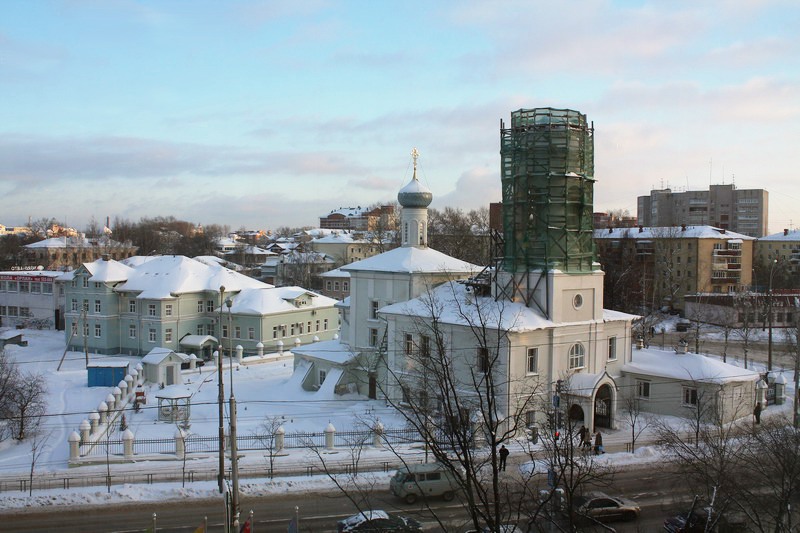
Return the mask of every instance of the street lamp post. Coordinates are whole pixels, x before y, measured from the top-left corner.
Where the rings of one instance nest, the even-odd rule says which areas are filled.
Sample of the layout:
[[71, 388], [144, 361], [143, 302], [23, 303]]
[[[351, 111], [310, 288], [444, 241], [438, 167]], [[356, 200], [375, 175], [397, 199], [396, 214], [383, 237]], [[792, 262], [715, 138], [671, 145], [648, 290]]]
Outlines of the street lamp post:
[[233, 354], [232, 337], [233, 333], [232, 326], [232, 299], [229, 298], [224, 302], [228, 309], [228, 344], [230, 372], [230, 438], [231, 472], [232, 484], [231, 511], [230, 515], [234, 527], [234, 531], [238, 531], [239, 509], [239, 487], [238, 464], [237, 431], [237, 409], [233, 386]]
[[220, 494], [224, 492], [224, 410], [223, 406], [224, 400], [224, 385], [222, 377], [222, 356], [223, 348], [222, 339], [223, 307], [225, 287], [220, 285], [220, 303], [219, 334], [217, 356], [218, 390], [219, 428], [219, 463], [218, 486]]
[[768, 371], [772, 371], [773, 332], [773, 289], [772, 289], [774, 269], [777, 263], [777, 259], [772, 261], [770, 269], [768, 293]]

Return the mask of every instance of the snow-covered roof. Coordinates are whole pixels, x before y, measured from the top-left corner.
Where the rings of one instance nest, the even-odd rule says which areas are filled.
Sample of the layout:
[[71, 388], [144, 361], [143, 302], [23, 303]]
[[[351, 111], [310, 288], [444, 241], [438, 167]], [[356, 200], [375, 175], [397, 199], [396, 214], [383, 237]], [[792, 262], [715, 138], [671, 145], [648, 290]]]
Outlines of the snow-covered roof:
[[570, 394], [586, 397], [591, 397], [595, 389], [600, 381], [606, 373], [591, 374], [582, 372], [577, 372], [570, 375], [568, 382], [568, 389]]
[[157, 365], [172, 354], [175, 354], [182, 362], [190, 360], [189, 359], [188, 355], [176, 352], [167, 348], [161, 347], [155, 347], [142, 358], [142, 364], [146, 364]]
[[[437, 320], [444, 324], [467, 325], [483, 324], [513, 332], [533, 331], [567, 325], [572, 323], [557, 323], [547, 318], [536, 309], [527, 307], [522, 303], [496, 299], [489, 297], [477, 297], [466, 289], [465, 285], [456, 281], [452, 281], [435, 287], [430, 295], [426, 294], [406, 302], [402, 302], [386, 306], [379, 310], [380, 314], [397, 315], [409, 315], [417, 317], [431, 317], [431, 306], [433, 302], [437, 315]], [[602, 321], [633, 320], [636, 316], [614, 311], [604, 310]]]
[[714, 358], [694, 353], [678, 354], [672, 351], [649, 349], [633, 350], [632, 362], [625, 364], [621, 369], [626, 372], [649, 375], [685, 381], [690, 381], [714, 383], [722, 383], [740, 381], [755, 381], [761, 378], [757, 372], [728, 364]]
[[322, 237], [313, 239], [311, 244], [342, 244], [365, 243], [369, 243], [364, 239], [355, 239], [351, 233], [333, 233]]
[[[284, 287], [268, 287], [261, 288], [246, 288], [233, 298], [231, 312], [237, 314], [247, 314], [263, 316], [276, 313], [283, 313], [289, 311], [295, 311], [299, 309], [316, 309], [328, 307], [332, 308], [336, 300], [296, 286]], [[309, 305], [297, 308], [292, 302], [301, 296], [307, 294], [312, 298]]]
[[359, 206], [355, 208], [349, 207], [340, 207], [331, 211], [326, 217], [334, 214], [338, 214], [347, 217], [359, 217], [366, 213], [367, 209]]
[[681, 227], [654, 227], [630, 228], [596, 229], [594, 233], [594, 239], [619, 239], [628, 238], [640, 240], [644, 239], [649, 240], [667, 238], [686, 238], [699, 239], [708, 238], [730, 240], [744, 239], [752, 242], [755, 238], [728, 230], [705, 225], [687, 226], [685, 230]]
[[117, 286], [115, 290], [122, 292], [138, 292], [137, 298], [154, 300], [173, 298], [181, 294], [208, 291], [217, 291], [224, 285], [226, 292], [237, 292], [247, 288], [259, 289], [273, 287], [270, 285], [217, 265], [208, 265], [181, 255], [163, 255], [154, 257], [135, 267], [125, 282]]
[[203, 347], [206, 343], [211, 342], [216, 343], [218, 342], [216, 338], [212, 336], [208, 335], [187, 335], [180, 339], [179, 344], [182, 346], [197, 348]]
[[452, 257], [431, 248], [401, 247], [340, 267], [345, 271], [366, 271], [412, 273], [470, 273], [479, 271], [480, 267]]
[[237, 255], [241, 254], [252, 255], [276, 255], [275, 252], [253, 245], [247, 245], [242, 248], [224, 251], [226, 255]]
[[129, 361], [121, 360], [97, 360], [91, 361], [87, 364], [87, 368], [127, 368], [131, 365]]
[[341, 268], [337, 268], [321, 274], [320, 277], [327, 278], [350, 278], [350, 273], [343, 271]]
[[96, 282], [109, 283], [125, 281], [133, 274], [134, 269], [114, 260], [99, 259], [90, 263], [85, 263], [82, 265], [91, 275], [90, 280]]
[[83, 246], [89, 247], [93, 245], [86, 237], [52, 237], [31, 244], [25, 245], [25, 248], [31, 249], [40, 248], [61, 248]]
[[796, 230], [784, 231], [759, 238], [758, 241], [800, 241], [800, 229]]
[[351, 350], [350, 346], [337, 339], [333, 340], [325, 341], [304, 345], [298, 348], [293, 348], [291, 352], [297, 356], [306, 356], [327, 361], [338, 364], [346, 364], [358, 356], [360, 352], [355, 352]]
[[0, 271], [0, 280], [4, 276], [9, 276], [19, 278], [19, 277], [44, 278], [59, 278], [65, 273], [61, 271], [33, 270], [18, 270], [16, 271]]
[[244, 269], [242, 266], [238, 264], [223, 258], [216, 256], [197, 256], [192, 259], [208, 265], [218, 265], [239, 272]]

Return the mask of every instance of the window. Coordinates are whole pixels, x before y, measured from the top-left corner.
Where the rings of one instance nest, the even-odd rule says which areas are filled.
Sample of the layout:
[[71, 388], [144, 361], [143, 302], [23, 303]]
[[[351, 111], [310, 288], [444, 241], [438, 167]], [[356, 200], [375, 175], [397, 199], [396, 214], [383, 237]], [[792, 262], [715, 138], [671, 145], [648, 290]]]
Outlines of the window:
[[156, 331], [154, 328], [150, 328], [148, 332], [148, 339], [150, 343], [155, 343], [156, 341]]
[[28, 282], [19, 282], [19, 292], [22, 293], [29, 293], [30, 291], [30, 283]]
[[214, 310], [214, 301], [212, 300], [207, 300], [206, 305], [206, 312], [213, 312]]
[[165, 331], [164, 338], [164, 342], [167, 343], [172, 342], [172, 332], [173, 332], [171, 328], [166, 328]]
[[574, 369], [583, 368], [585, 365], [585, 352], [584, 347], [579, 343], [577, 343], [572, 345], [569, 352], [569, 369]]
[[132, 313], [136, 313], [136, 301], [135, 299], [131, 299], [130, 301], [129, 299], [129, 312]]
[[8, 284], [8, 292], [17, 292], [18, 287], [18, 283], [15, 281], [9, 281]]
[[638, 398], [645, 399], [650, 399], [650, 381], [637, 380], [636, 382], [637, 390], [637, 394]]
[[215, 334], [214, 329], [214, 325], [212, 324], [207, 324], [206, 329], [206, 334], [212, 336]]
[[324, 319], [323, 324], [323, 330], [328, 330], [328, 319]]
[[576, 294], [573, 299], [573, 306], [576, 310], [577, 309], [581, 308], [583, 304], [583, 298], [581, 294]]
[[319, 384], [320, 386], [324, 383], [327, 374], [325, 370], [320, 370], [319, 373]]
[[413, 342], [413, 338], [412, 334], [405, 333], [404, 353], [407, 355], [412, 355], [413, 353], [414, 347]]
[[82, 281], [83, 288], [88, 288], [89, 286], [89, 282], [88, 277], [84, 277], [83, 276]]
[[102, 285], [100, 282], [94, 282], [93, 286], [94, 286], [95, 289], [99, 289], [103, 286]]
[[41, 283], [39, 282], [31, 282], [30, 287], [31, 294], [32, 293], [37, 294], [41, 293]]
[[327, 280], [325, 284], [325, 287], [326, 291], [330, 292], [331, 290], [331, 283], [333, 283], [329, 280]]
[[42, 294], [52, 294], [53, 292], [53, 285], [50, 283], [42, 283]]
[[683, 405], [690, 407], [696, 407], [698, 403], [698, 390], [695, 388], [687, 387], [683, 387]]
[[173, 305], [171, 304], [166, 304], [165, 307], [165, 316], [172, 316], [173, 310]]
[[378, 332], [377, 328], [370, 328], [369, 331], [369, 346], [372, 347], [376, 347], [378, 342]]
[[240, 339], [241, 337], [241, 327], [239, 326], [234, 326], [234, 338]]
[[248, 330], [248, 339], [250, 340], [254, 340], [255, 338], [255, 330], [253, 327], [249, 327]]
[[431, 338], [426, 335], [420, 335], [419, 340], [419, 354], [423, 357], [431, 357]]
[[0, 315], [5, 315], [6, 313], [6, 307], [1, 305], [0, 306]]
[[337, 281], [335, 281], [333, 285], [334, 292], [335, 291], [339, 291], [339, 282]]
[[94, 335], [96, 338], [100, 338], [101, 336], [101, 325], [99, 324], [95, 324], [94, 331]]
[[204, 326], [203, 324], [199, 324], [196, 328], [196, 334], [199, 335], [203, 335], [204, 333]]
[[148, 304], [148, 316], [156, 316], [156, 305], [154, 304]]
[[28, 307], [20, 307], [19, 310], [19, 316], [22, 317], [31, 317], [30, 308]]
[[129, 338], [135, 339], [136, 337], [136, 325], [132, 324], [130, 324], [129, 327]]
[[97, 314], [101, 313], [101, 301], [99, 300], [95, 300], [94, 311]]
[[0, 292], [5, 292], [7, 289], [7, 282], [3, 280], [0, 280]]
[[293, 336], [295, 335], [296, 323], [295, 325], [294, 323], [290, 325], [290, 332], [291, 336]]
[[278, 326], [273, 326], [273, 339], [277, 339], [278, 337]]
[[83, 335], [84, 337], [88, 337], [89, 335], [89, 324], [86, 322], [84, 322], [83, 325]]
[[78, 311], [78, 303], [77, 299], [73, 298], [71, 301], [71, 310], [74, 311]]
[[378, 317], [379, 302], [377, 301], [371, 301], [370, 315], [370, 319], [376, 320]]
[[617, 345], [616, 341], [617, 341], [616, 337], [608, 337], [608, 361], [612, 361], [617, 359], [616, 347]]
[[312, 331], [312, 322], [310, 321], [307, 322], [307, 327], [306, 331], [307, 333], [311, 333]]
[[202, 300], [198, 300], [197, 303], [197, 311], [198, 313], [202, 313], [204, 309], [204, 303]]
[[304, 334], [304, 324], [301, 322], [297, 324], [299, 333], [300, 335]]
[[222, 337], [228, 337], [228, 326], [227, 324], [223, 324], [222, 327]]
[[532, 374], [538, 373], [538, 348], [528, 348], [527, 353], [527, 373]]
[[536, 412], [534, 411], [527, 411], [525, 414], [525, 419], [526, 427], [530, 428], [536, 426]]
[[346, 292], [347, 291], [349, 290], [349, 282], [345, 281], [343, 281], [342, 284], [342, 290]]
[[73, 336], [77, 336], [78, 334], [78, 324], [77, 322], [73, 322], [71, 325], [71, 332]]
[[320, 320], [316, 320], [315, 325], [315, 331], [317, 331], [317, 333], [320, 329]]
[[479, 372], [484, 373], [488, 372], [489, 368], [489, 353], [488, 348], [484, 347], [477, 347], [477, 368]]
[[83, 300], [83, 304], [82, 309], [83, 311], [88, 312], [89, 307], [88, 300]]

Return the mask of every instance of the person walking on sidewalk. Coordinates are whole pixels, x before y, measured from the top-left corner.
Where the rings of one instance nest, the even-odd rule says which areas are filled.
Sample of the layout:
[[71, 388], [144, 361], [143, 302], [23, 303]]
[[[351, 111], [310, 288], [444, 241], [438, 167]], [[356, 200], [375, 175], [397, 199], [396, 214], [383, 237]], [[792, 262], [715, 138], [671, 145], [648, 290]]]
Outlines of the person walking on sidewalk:
[[756, 424], [760, 424], [760, 420], [762, 411], [762, 406], [760, 402], [758, 402], [755, 407], [753, 412], [755, 421]]
[[594, 451], [595, 449], [595, 455], [599, 455], [605, 453], [604, 450], [603, 445], [603, 441], [601, 433], [598, 430], [595, 435], [595, 440], [594, 445], [595, 443]]
[[508, 449], [503, 444], [499, 451], [499, 455], [500, 459], [499, 464], [499, 470], [504, 471], [506, 470], [506, 466], [507, 458], [510, 453]]

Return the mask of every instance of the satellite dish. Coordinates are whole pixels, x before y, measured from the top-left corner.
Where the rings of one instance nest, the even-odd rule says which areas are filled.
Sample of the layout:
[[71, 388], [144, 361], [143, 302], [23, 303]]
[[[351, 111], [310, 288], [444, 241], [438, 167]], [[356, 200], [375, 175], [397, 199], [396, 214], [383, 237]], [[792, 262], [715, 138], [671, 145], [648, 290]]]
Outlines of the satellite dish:
[[43, 271], [44, 270], [44, 266], [40, 265], [35, 268], [39, 271]]

